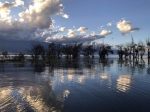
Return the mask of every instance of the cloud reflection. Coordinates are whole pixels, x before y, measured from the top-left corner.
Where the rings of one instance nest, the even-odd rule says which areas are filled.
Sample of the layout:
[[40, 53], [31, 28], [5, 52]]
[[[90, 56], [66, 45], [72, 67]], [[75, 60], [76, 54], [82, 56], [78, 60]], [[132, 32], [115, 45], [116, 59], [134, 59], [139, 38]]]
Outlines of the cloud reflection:
[[65, 90], [63, 93], [64, 98], [67, 98], [69, 96], [70, 92], [69, 90]]
[[110, 77], [105, 73], [101, 73], [100, 77], [103, 79], [108, 79]]
[[117, 89], [120, 91], [125, 92], [130, 89], [131, 80], [131, 76], [127, 75], [123, 75], [119, 76], [119, 78], [117, 80]]
[[[0, 111], [3, 110], [7, 110], [19, 112], [24, 111], [30, 111], [43, 112], [56, 111], [57, 109], [61, 109], [62, 105], [62, 101], [60, 101], [53, 95], [49, 96], [49, 91], [51, 91], [51, 89], [45, 89], [44, 87], [39, 89], [38, 87], [31, 87], [27, 88], [21, 87], [17, 89], [11, 87], [9, 88], [2, 88], [0, 92]], [[69, 91], [65, 91], [65, 95], [67, 98], [70, 92]], [[54, 104], [57, 107], [53, 107]]]
[[78, 79], [78, 83], [79, 83], [83, 84], [85, 81], [86, 77], [84, 76], [79, 76]]

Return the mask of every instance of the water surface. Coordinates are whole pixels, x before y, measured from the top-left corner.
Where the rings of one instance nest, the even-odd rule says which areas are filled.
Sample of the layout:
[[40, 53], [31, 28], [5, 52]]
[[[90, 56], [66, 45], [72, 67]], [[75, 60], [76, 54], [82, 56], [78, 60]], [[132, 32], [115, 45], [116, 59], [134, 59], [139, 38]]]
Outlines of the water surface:
[[150, 112], [150, 71], [147, 60], [139, 60], [139, 61], [111, 59], [104, 60], [94, 59], [86, 59], [83, 58], [75, 60], [71, 59], [66, 59], [58, 60], [56, 64], [46, 64], [38, 63], [34, 64], [27, 62], [23, 64], [19, 63], [10, 63], [0, 64], [0, 112], [138, 112]]

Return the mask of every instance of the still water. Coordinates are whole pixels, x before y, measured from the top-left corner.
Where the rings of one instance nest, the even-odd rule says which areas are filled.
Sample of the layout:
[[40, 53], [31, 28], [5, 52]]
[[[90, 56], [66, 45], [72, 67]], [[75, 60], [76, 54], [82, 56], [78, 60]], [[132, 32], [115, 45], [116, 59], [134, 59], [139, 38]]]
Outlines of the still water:
[[27, 62], [23, 64], [19, 63], [10, 63], [0, 64], [0, 112], [150, 112], [150, 71], [147, 60], [143, 60], [135, 61], [129, 60], [123, 61], [116, 59], [109, 59], [101, 61], [98, 59], [88, 59], [80, 58], [82, 59], [70, 60], [64, 59], [58, 60], [56, 64], [41, 64], [43, 63], [34, 64]]

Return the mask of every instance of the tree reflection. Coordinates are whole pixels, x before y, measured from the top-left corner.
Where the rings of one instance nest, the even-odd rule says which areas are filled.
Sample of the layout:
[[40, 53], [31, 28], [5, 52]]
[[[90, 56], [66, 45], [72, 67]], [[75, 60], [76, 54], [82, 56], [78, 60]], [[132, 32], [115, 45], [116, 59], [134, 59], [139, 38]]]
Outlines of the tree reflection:
[[118, 66], [121, 67], [127, 67], [125, 66], [130, 67], [136, 68], [134, 67], [141, 68], [145, 68], [145, 61], [142, 59], [130, 60], [132, 59], [120, 60], [119, 58], [118, 62]]
[[44, 63], [32, 63], [31, 67], [32, 65], [34, 68], [34, 72], [36, 72], [40, 73], [44, 71], [45, 65]]

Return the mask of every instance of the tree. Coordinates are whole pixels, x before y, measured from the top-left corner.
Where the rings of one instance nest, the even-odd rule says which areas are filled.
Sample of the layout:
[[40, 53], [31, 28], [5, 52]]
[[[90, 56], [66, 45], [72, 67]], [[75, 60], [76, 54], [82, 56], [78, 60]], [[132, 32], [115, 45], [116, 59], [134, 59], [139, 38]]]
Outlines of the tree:
[[74, 46], [69, 45], [65, 45], [64, 47], [63, 45], [62, 51], [66, 56], [66, 58], [71, 58], [73, 47]]
[[101, 59], [105, 59], [106, 57], [107, 56], [108, 56], [109, 51], [112, 55], [113, 53], [112, 49], [111, 51], [111, 46], [102, 44], [102, 45], [99, 46], [99, 50], [98, 53], [99, 51], [99, 56]]
[[82, 44], [78, 44], [77, 46], [77, 44], [73, 46], [72, 51], [72, 57], [74, 58], [78, 58], [80, 56], [80, 52], [82, 47]]
[[31, 46], [31, 47], [28, 51], [27, 49], [28, 54], [30, 54], [32, 58], [32, 59], [37, 60], [38, 60], [40, 56], [41, 56], [44, 61], [45, 57], [45, 50], [44, 46], [43, 46], [39, 44], [32, 43]]
[[47, 55], [48, 59], [51, 59], [56, 57], [56, 47], [55, 43], [50, 43], [48, 46]]
[[146, 42], [148, 49], [148, 60], [150, 57], [150, 38], [148, 38], [147, 37]]
[[141, 41], [140, 40], [138, 44], [138, 48], [140, 55], [140, 56], [142, 60], [144, 53], [145, 55], [145, 46], [143, 42]]
[[94, 58], [94, 54], [96, 51], [96, 49], [92, 46], [94, 45], [87, 45], [89, 46], [84, 46], [82, 49], [82, 53], [84, 56], [88, 56], [88, 57], [92, 56], [92, 58]]
[[19, 60], [18, 61], [22, 62], [26, 59], [25, 58], [24, 54], [20, 52], [16, 57], [15, 55], [13, 59], [15, 60]]
[[2, 53], [3, 57], [3, 59], [6, 58], [8, 58], [8, 52], [7, 51], [3, 51]]
[[55, 48], [56, 50], [56, 56], [57, 58], [61, 58], [62, 49], [62, 45], [61, 44], [57, 44]]
[[[125, 59], [127, 57], [127, 53], [126, 55], [128, 49], [127, 48], [125, 45], [121, 44], [116, 47], [118, 47], [118, 51], [117, 52], [119, 56], [119, 59], [123, 60], [121, 59], [123, 59], [123, 55], [125, 55]], [[125, 50], [126, 50], [126, 51], [125, 52]]]

